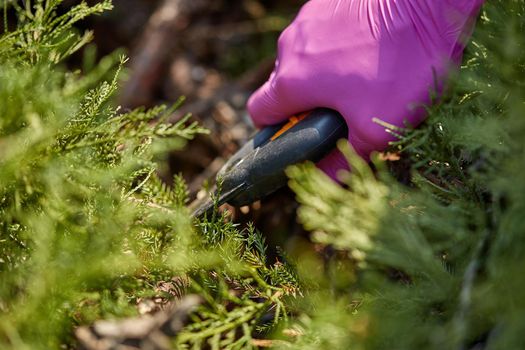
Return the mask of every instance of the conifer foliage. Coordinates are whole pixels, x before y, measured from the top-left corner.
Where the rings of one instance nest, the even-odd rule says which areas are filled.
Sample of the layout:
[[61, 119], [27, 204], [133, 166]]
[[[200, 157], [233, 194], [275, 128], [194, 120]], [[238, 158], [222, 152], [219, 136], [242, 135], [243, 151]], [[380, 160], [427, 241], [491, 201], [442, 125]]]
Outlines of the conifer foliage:
[[[200, 318], [177, 342], [198, 346], [207, 342], [218, 344], [224, 332], [230, 334], [225, 343], [235, 343], [237, 348], [250, 343], [258, 319], [276, 305], [285, 310], [280, 299], [296, 290], [284, 265], [267, 266], [263, 238], [253, 230], [241, 233], [231, 224], [217, 219], [194, 227], [185, 208], [187, 191], [182, 180], [176, 176], [174, 188], [168, 188], [157, 176], [158, 162], [168, 150], [182, 147], [184, 142], [205, 131], [186, 116], [174, 124], [167, 120], [179, 104], [172, 107], [159, 106], [149, 110], [139, 109], [124, 113], [112, 105], [111, 99], [118, 87], [118, 75], [126, 59], [111, 56], [90, 71], [80, 73], [67, 71], [60, 63], [90, 39], [91, 33], [78, 34], [72, 25], [87, 16], [111, 9], [111, 1], [102, 1], [92, 6], [82, 3], [64, 14], [59, 14], [60, 0], [3, 2], [5, 13], [16, 13], [16, 28], [6, 29], [0, 39], [0, 267], [0, 347], [16, 349], [47, 349], [76, 344], [72, 336], [74, 327], [101, 319], [135, 315], [137, 301], [155, 295], [155, 286], [176, 276], [191, 281], [189, 292], [198, 292], [207, 302], [195, 317]], [[242, 292], [232, 295], [231, 290], [235, 284]], [[181, 284], [178, 292], [183, 295], [187, 284]], [[273, 319], [280, 320], [284, 312], [274, 314]], [[244, 332], [244, 337], [235, 337], [237, 330]]]
[[[386, 127], [400, 139], [391, 149], [409, 160], [411, 175], [408, 184], [400, 184], [387, 170], [384, 162], [376, 158], [376, 174], [342, 144], [352, 166], [352, 173], [343, 175], [348, 191], [327, 181], [325, 176], [308, 164], [290, 169], [291, 185], [302, 204], [299, 215], [305, 227], [314, 232], [314, 240], [345, 252], [355, 266], [356, 278], [337, 290], [325, 308], [317, 308], [307, 323], [319, 343], [334, 348], [412, 349], [517, 349], [525, 346], [522, 336], [525, 312], [521, 296], [525, 283], [519, 272], [525, 264], [523, 215], [525, 200], [523, 173], [525, 169], [525, 89], [525, 3], [521, 1], [488, 1], [484, 6], [473, 41], [468, 49], [464, 65], [444, 101], [430, 109], [427, 123], [416, 130]], [[356, 304], [355, 315], [341, 309]], [[320, 348], [310, 344], [306, 337], [305, 348]]]
[[497, 0], [486, 3], [460, 73], [454, 78], [446, 98], [429, 110], [429, 120], [417, 130], [386, 127], [400, 139], [392, 147], [410, 167], [409, 177], [401, 181], [393, 176], [399, 160], [387, 163], [376, 157], [372, 168], [342, 144], [353, 171], [342, 175], [345, 187], [334, 184], [310, 163], [289, 168], [290, 184], [301, 204], [298, 217], [324, 252], [323, 256], [306, 245], [299, 253], [270, 260], [263, 235], [253, 227], [241, 229], [220, 213], [199, 221], [189, 219], [187, 192], [183, 179], [177, 175], [169, 188], [156, 173], [166, 151], [183, 147], [186, 141], [205, 130], [185, 117], [174, 123], [170, 118], [179, 104], [122, 112], [112, 101], [125, 59], [114, 54], [102, 60], [100, 64], [82, 72], [70, 72], [62, 63], [91, 39], [91, 32], [80, 34], [73, 24], [84, 18], [111, 9], [111, 1], [78, 5], [62, 15], [61, 0], [2, 1], [4, 30], [0, 42], [0, 349], [41, 349], [77, 347], [73, 329], [99, 320], [136, 316], [139, 301], [159, 295], [159, 286], [177, 280], [166, 300], [197, 293], [201, 302], [181, 331], [170, 339], [173, 348], [251, 349], [264, 346], [304, 349], [523, 349], [525, 305], [521, 293], [525, 286], [521, 273], [525, 264], [525, 249], [523, 215], [525, 211], [525, 118], [525, 3], [521, 0]]

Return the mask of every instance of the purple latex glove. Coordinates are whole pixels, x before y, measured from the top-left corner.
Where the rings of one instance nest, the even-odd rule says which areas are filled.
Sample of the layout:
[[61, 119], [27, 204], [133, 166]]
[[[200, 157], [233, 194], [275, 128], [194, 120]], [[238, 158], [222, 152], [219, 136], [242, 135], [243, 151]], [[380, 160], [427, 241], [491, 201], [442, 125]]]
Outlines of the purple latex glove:
[[[425, 111], [422, 106], [429, 103], [432, 90], [439, 94], [448, 69], [459, 64], [468, 38], [473, 30], [475, 18], [484, 0], [311, 0], [305, 4], [292, 24], [282, 33], [278, 43], [278, 55], [275, 68], [267, 83], [252, 95], [248, 103], [248, 109], [256, 125], [261, 126], [278, 123], [297, 113], [320, 107], [333, 108], [344, 116], [349, 128], [348, 140], [360, 156], [367, 159], [371, 152], [384, 150], [393, 139], [383, 127], [372, 121], [374, 117], [398, 126], [404, 126], [405, 120], [416, 127], [425, 117]], [[317, 165], [335, 180], [337, 170], [348, 167], [347, 162], [336, 149]]]

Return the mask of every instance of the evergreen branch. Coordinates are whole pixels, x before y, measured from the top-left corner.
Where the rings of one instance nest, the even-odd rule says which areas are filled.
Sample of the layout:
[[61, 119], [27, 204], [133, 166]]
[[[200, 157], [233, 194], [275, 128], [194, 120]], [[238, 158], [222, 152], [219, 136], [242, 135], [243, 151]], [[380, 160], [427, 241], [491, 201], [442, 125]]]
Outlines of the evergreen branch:
[[204, 329], [203, 331], [191, 333], [187, 332], [183, 332], [177, 336], [176, 340], [177, 344], [192, 343], [210, 338], [221, 334], [230, 330], [236, 329], [249, 322], [254, 320], [256, 315], [269, 306], [266, 302], [260, 304], [250, 305], [233, 311], [227, 315], [225, 320]]
[[143, 181], [134, 188], [128, 192], [125, 196], [125, 197], [129, 197], [136, 192], [142, 188], [149, 180], [156, 170], [155, 168], [152, 168], [148, 173]]

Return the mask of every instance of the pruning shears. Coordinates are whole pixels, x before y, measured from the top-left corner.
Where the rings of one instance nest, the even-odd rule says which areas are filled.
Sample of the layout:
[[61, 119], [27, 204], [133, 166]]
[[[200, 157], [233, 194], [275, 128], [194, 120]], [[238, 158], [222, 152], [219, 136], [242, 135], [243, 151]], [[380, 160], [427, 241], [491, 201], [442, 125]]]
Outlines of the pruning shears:
[[335, 148], [338, 140], [347, 137], [348, 130], [345, 121], [339, 113], [333, 110], [324, 108], [319, 108], [312, 111], [293, 116], [283, 123], [266, 127], [260, 131], [236, 153], [227, 161], [217, 174], [217, 181], [220, 185], [213, 188], [211, 198], [196, 208], [193, 213], [192, 217], [202, 217], [210, 214], [218, 206], [227, 203], [235, 207], [240, 207], [248, 205], [260, 199], [285, 186], [287, 182], [285, 170], [288, 166], [307, 161], [317, 162]]

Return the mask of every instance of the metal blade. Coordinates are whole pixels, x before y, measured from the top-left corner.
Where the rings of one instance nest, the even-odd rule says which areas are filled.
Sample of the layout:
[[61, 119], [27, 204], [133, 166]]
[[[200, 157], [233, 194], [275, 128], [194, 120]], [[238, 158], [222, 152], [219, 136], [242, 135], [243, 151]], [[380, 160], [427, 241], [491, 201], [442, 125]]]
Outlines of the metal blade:
[[[205, 216], [209, 216], [212, 214], [215, 207], [219, 207], [227, 202], [236, 196], [236, 195], [244, 190], [245, 184], [243, 183], [225, 193], [219, 195], [218, 199], [212, 198], [217, 195], [217, 191], [214, 191], [214, 195], [209, 198], [203, 203], [199, 205], [193, 212], [191, 216], [194, 218], [201, 218]], [[191, 208], [195, 202], [190, 205]]]

